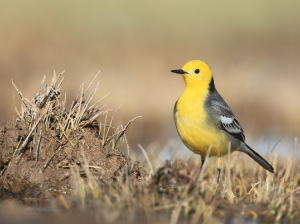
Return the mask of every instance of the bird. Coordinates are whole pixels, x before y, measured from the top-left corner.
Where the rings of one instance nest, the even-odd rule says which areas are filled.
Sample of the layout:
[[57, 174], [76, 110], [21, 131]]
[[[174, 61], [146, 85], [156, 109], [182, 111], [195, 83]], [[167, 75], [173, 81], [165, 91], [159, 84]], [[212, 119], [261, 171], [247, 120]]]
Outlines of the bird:
[[241, 126], [232, 111], [218, 92], [215, 86], [213, 75], [209, 67], [205, 62], [198, 60], [193, 60], [186, 63], [181, 69], [171, 70], [172, 73], [176, 73], [182, 75], [185, 83], [185, 89], [183, 93], [176, 102], [174, 108], [173, 113], [176, 129], [182, 141], [189, 150], [201, 156], [201, 164], [195, 182], [196, 182], [205, 161], [205, 157], [217, 157], [217, 185], [219, 182], [221, 167], [221, 157], [235, 151], [239, 151], [247, 154], [262, 167], [272, 173], [274, 173], [273, 167], [261, 156], [246, 144], [244, 132]]

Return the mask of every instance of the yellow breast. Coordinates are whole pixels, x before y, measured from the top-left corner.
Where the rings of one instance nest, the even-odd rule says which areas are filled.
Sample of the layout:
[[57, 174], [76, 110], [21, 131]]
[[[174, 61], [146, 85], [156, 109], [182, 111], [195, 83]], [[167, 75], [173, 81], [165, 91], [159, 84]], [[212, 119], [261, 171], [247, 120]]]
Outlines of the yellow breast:
[[175, 117], [177, 130], [179, 135], [183, 142], [190, 150], [199, 155], [203, 158], [205, 157], [209, 147], [212, 146], [210, 156], [222, 156], [226, 154], [228, 148], [226, 135], [221, 132], [218, 127], [214, 124], [209, 122], [208, 115], [203, 106], [207, 94], [208, 94], [204, 88], [198, 88], [198, 92], [187, 88], [179, 99], [177, 103], [176, 109], [177, 109], [174, 115]]

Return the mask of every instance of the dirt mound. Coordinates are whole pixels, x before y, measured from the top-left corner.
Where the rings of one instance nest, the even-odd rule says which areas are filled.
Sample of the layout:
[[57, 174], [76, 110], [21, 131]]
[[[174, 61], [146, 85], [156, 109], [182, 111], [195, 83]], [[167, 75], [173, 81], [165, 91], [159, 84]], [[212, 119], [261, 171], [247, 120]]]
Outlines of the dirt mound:
[[57, 79], [55, 74], [49, 87], [43, 88], [44, 79], [41, 84], [39, 92], [31, 101], [23, 97], [21, 92], [16, 88], [22, 100], [21, 110], [17, 110], [18, 118], [14, 123], [8, 122], [0, 128], [0, 157], [1, 179], [3, 189], [23, 196], [40, 197], [47, 197], [59, 194], [72, 195], [77, 175], [88, 185], [88, 177], [101, 186], [101, 182], [111, 182], [119, 175], [129, 174], [136, 183], [144, 181], [146, 177], [146, 172], [140, 168], [138, 162], [133, 164], [120, 147], [120, 142], [124, 141], [126, 129], [130, 123], [125, 128], [121, 126], [116, 129], [115, 133], [109, 133], [110, 125], [98, 123], [96, 119], [107, 114], [108, 110], [97, 109], [97, 103], [91, 106], [89, 104], [98, 87], [99, 82], [85, 101], [83, 98], [90, 86], [84, 92], [82, 84], [77, 97], [73, 102], [69, 111], [65, 109], [66, 99], [59, 103], [61, 84], [64, 78], [59, 82], [60, 75]]

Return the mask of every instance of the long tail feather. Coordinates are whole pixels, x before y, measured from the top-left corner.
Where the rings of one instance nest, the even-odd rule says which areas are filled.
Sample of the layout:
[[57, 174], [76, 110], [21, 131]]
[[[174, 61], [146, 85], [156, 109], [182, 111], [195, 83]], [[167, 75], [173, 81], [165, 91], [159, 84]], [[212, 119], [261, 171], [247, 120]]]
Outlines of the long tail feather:
[[248, 155], [255, 161], [265, 169], [272, 173], [274, 173], [274, 169], [273, 168], [265, 159], [252, 149], [246, 144], [245, 143], [245, 147], [239, 150], [247, 154]]

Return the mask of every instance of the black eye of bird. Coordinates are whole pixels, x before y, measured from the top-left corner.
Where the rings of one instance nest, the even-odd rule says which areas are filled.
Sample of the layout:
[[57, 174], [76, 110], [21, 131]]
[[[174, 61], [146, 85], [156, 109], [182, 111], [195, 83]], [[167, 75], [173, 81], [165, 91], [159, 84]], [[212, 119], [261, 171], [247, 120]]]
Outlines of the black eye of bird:
[[200, 72], [199, 68], [198, 70], [197, 68], [194, 72], [197, 74]]

